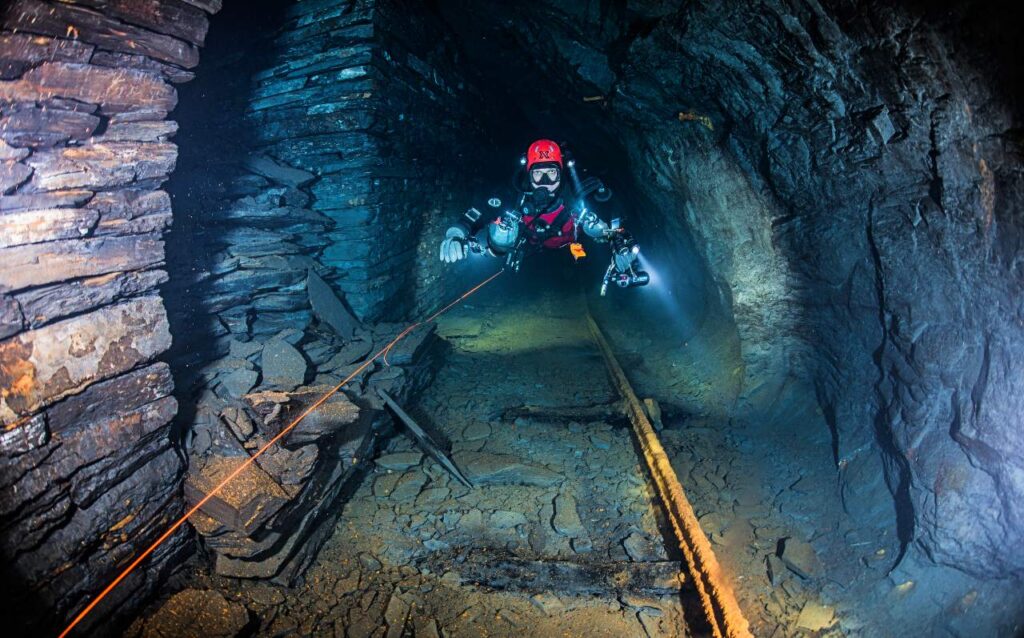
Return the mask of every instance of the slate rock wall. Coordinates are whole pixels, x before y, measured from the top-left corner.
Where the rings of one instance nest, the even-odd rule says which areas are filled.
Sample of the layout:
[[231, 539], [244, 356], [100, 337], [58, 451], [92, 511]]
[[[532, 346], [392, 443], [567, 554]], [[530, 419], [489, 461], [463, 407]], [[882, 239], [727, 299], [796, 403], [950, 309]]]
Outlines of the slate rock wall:
[[[406, 325], [380, 320], [406, 317], [438, 301], [445, 291], [439, 277], [427, 278], [418, 270], [435, 268], [438, 231], [426, 231], [427, 224], [451, 223], [440, 211], [446, 192], [434, 146], [448, 147], [455, 130], [466, 131], [465, 110], [453, 84], [416, 55], [437, 55], [438, 38], [417, 21], [415, 4], [315, 0], [286, 3], [270, 1], [226, 8], [214, 23], [203, 67], [181, 101], [183, 158], [169, 186], [175, 201], [176, 225], [169, 239], [172, 280], [164, 287], [175, 341], [171, 357], [181, 409], [177, 423], [190, 460], [184, 495], [197, 503], [224, 472], [284, 424], [251, 425], [242, 415], [269, 396], [292, 412], [355, 373], [342, 391], [361, 407], [359, 424], [328, 419], [321, 436], [275, 444], [257, 462], [248, 485], [232, 498], [215, 498], [190, 520], [218, 574], [292, 582], [301, 577], [338, 517], [340, 502], [363, 469], [357, 460], [371, 457], [378, 435], [390, 422], [375, 391], [384, 388], [404, 403], [433, 377], [432, 333], [416, 331], [390, 352], [387, 365], [366, 362]], [[253, 511], [261, 512], [249, 525], [237, 524]]]
[[477, 29], [508, 32], [508, 53], [491, 67], [544, 67], [558, 87], [535, 105], [545, 116], [580, 109], [579, 102], [600, 105], [586, 123], [620, 144], [649, 199], [693, 234], [722, 298], [735, 317], [744, 362], [742, 409], [776, 428], [807, 421], [783, 418], [802, 403], [817, 401], [828, 429], [845, 505], [857, 520], [895, 530], [903, 542], [941, 562], [983, 577], [1022, 575], [1022, 554], [1005, 550], [1024, 541], [1020, 415], [1021, 269], [1020, 74], [1013, 68], [1020, 51], [1002, 20], [1010, 6], [960, 2], [956, 8], [908, 2], [897, 8], [871, 1], [803, 4], [769, 1], [715, 4], [595, 3], [560, 0], [515, 16], [499, 2], [477, 12], [490, 19], [457, 22], [470, 7], [454, 0], [441, 5], [466, 39]]
[[[1021, 543], [1021, 461], [1010, 450], [1019, 448], [1019, 380], [1014, 380], [1021, 334], [1019, 265], [1021, 185], [1019, 171], [1020, 147], [1006, 134], [1019, 125], [1019, 106], [1004, 97], [995, 71], [1003, 62], [977, 43], [963, 43], [961, 33], [993, 26], [969, 4], [953, 15], [887, 8], [873, 3], [799, 8], [762, 2], [742, 12], [692, 7], [661, 21], [648, 37], [632, 42], [623, 93], [638, 94], [644, 67], [681, 88], [659, 94], [687, 110], [704, 110], [725, 130], [716, 140], [731, 157], [723, 166], [742, 175], [715, 188], [716, 155], [697, 126], [679, 135], [645, 135], [649, 157], [666, 158], [671, 150], [689, 150], [692, 160], [659, 171], [689, 185], [697, 234], [711, 250], [726, 254], [732, 271], [709, 261], [736, 298], [753, 293], [756, 304], [733, 304], [747, 351], [776, 369], [792, 370], [814, 381], [821, 406], [829, 424], [846, 507], [856, 516], [875, 521], [884, 514], [881, 476], [895, 497], [898, 535], [936, 560], [980, 576], [1022, 575], [1020, 557], [1003, 549]], [[763, 205], [752, 208], [718, 196], [743, 179]], [[650, 121], [642, 100], [623, 100], [623, 110], [639, 122]], [[755, 287], [745, 277], [775, 263]], [[743, 333], [742, 325], [751, 319], [765, 329]]]
[[450, 212], [446, 204], [452, 195], [438, 166], [450, 164], [461, 151], [453, 150], [439, 157], [436, 148], [458, 149], [451, 139], [457, 130], [470, 135], [479, 128], [470, 117], [471, 104], [453, 68], [439, 68], [428, 60], [443, 53], [443, 40], [434, 29], [415, 21], [421, 8], [401, 3], [335, 0], [330, 2], [301, 2], [287, 8], [286, 21], [270, 45], [275, 53], [268, 67], [256, 73], [246, 115], [255, 136], [254, 149], [317, 176], [309, 187], [311, 211], [329, 221], [322, 252], [316, 256], [328, 282], [337, 286], [356, 315], [364, 320], [397, 319], [440, 297], [436, 272], [418, 270], [426, 261], [418, 252], [420, 234], [436, 231], [430, 221]]
[[[121, 2], [14, 0], [0, 9], [0, 418], [0, 478], [4, 495], [0, 515], [6, 603], [18, 609], [9, 631], [50, 631], [81, 607], [181, 513], [180, 486], [183, 464], [168, 435], [168, 424], [177, 409], [168, 365], [157, 360], [170, 344], [167, 317], [157, 287], [167, 280], [162, 236], [171, 219], [170, 198], [161, 187], [176, 164], [177, 148], [170, 140], [178, 126], [167, 117], [178, 101], [173, 83], [190, 80], [207, 28], [208, 16], [219, 9], [219, 0]], [[94, 619], [109, 618], [111, 610], [138, 603], [188, 550], [185, 534], [172, 537], [99, 611]]]

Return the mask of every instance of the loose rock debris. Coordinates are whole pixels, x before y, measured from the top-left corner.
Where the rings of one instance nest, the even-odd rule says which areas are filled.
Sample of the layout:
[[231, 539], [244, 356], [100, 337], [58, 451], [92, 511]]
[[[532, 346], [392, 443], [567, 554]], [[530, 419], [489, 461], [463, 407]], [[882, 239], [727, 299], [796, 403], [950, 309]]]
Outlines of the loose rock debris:
[[[601, 367], [583, 374], [559, 355], [557, 347], [593, 348], [584, 324], [576, 318], [557, 319], [559, 329], [529, 333], [519, 329], [530, 317], [509, 316], [472, 336], [451, 337], [451, 354], [413, 410], [417, 420], [450, 440], [453, 461], [474, 481], [474, 490], [464, 487], [402, 434], [389, 437], [367, 476], [341, 508], [340, 519], [302, 579], [289, 589], [269, 582], [226, 578], [222, 572], [200, 569], [187, 581], [191, 589], [218, 591], [225, 599], [245, 605], [261, 635], [418, 636], [521, 636], [524, 630], [538, 636], [677, 636], [686, 630], [680, 594], [686, 587], [677, 557], [668, 556], [659, 526], [656, 505], [627, 430], [606, 420], [541, 420], [527, 417], [503, 418], [504, 411], [522, 405], [522, 380], [557, 376], [564, 382], [544, 388], [531, 387], [531, 396], [548, 405], [607, 405], [614, 397]], [[552, 349], [524, 351], [515, 343], [525, 335], [550, 334]], [[454, 316], [463, 324], [481, 315], [477, 309]], [[155, 617], [136, 622], [135, 630], [146, 632]], [[551, 320], [544, 308], [531, 313]]]

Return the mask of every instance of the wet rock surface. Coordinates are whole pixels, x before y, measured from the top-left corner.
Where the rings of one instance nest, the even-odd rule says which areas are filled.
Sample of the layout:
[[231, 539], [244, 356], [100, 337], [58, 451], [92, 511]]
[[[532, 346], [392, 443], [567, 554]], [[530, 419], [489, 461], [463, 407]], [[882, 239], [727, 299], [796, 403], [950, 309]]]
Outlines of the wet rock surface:
[[[376, 393], [381, 388], [405, 400], [428, 385], [434, 366], [433, 330], [414, 331], [388, 364], [372, 359], [395, 337], [393, 327], [385, 325], [377, 332], [363, 331], [359, 337], [373, 345], [352, 360], [348, 384], [307, 415], [307, 411], [346, 379], [334, 375], [329, 363], [346, 344], [330, 324], [305, 332], [288, 329], [256, 348], [249, 342], [232, 341], [229, 356], [208, 367], [190, 435], [188, 476], [185, 483], [186, 502], [196, 505], [212, 494], [190, 521], [213, 559], [213, 571], [220, 576], [272, 580], [289, 586], [298, 580], [317, 554], [347, 497], [362, 478], [380, 432], [390, 429], [390, 416], [383, 411]], [[394, 482], [374, 484], [374, 491], [416, 497], [426, 478], [394, 474]], [[309, 365], [302, 352], [318, 351], [322, 367], [312, 370], [321, 385], [304, 385]], [[421, 464], [421, 454], [392, 454], [391, 466], [409, 468]], [[237, 476], [224, 484], [249, 457], [267, 448]], [[243, 356], [258, 358], [258, 366]]]
[[[210, 58], [221, 70], [186, 117], [208, 122], [180, 162], [168, 113], [179, 103], [174, 83], [190, 80], [217, 0], [126, 2], [15, 0], [0, 13], [0, 421], [3, 553], [21, 616], [44, 630], [70, 614], [181, 512], [186, 443], [191, 502], [272, 437], [313, 394], [340, 382], [406, 326], [402, 318], [463, 290], [465, 270], [441, 270], [434, 241], [468, 202], [490, 128], [554, 128], [573, 140], [597, 173], [617, 175], [641, 242], [682, 314], [655, 325], [608, 299], [620, 346], [713, 541], [739, 579], [740, 600], [763, 633], [1012, 635], [1019, 631], [1022, 513], [1019, 414], [1021, 193], [1018, 79], [1002, 6], [824, 2], [820, 5], [547, 2], [525, 11], [511, 3], [317, 0], [241, 7], [263, 21]], [[533, 368], [534, 344], [487, 339], [504, 304], [487, 316], [454, 315], [440, 327], [474, 377], [448, 376], [422, 403], [487, 498], [445, 479], [428, 458], [390, 438], [382, 461], [359, 483], [355, 468], [387, 426], [376, 390], [384, 388], [408, 403], [427, 379], [429, 338], [418, 333], [354, 379], [350, 394], [289, 434], [194, 520], [214, 569], [143, 632], [164, 633], [179, 620], [217, 632], [473, 635], [493, 625], [510, 634], [535, 625], [564, 633], [600, 625], [617, 634], [663, 634], [676, 620], [672, 605], [648, 603], [649, 585], [617, 591], [614, 602], [533, 591], [521, 582], [547, 565], [549, 581], [602, 582], [594, 564], [664, 566], [655, 526], [634, 505], [644, 492], [622, 464], [613, 397], [575, 387], [571, 399], [539, 378], [556, 369], [572, 380], [600, 365], [548, 328], [572, 314], [552, 303], [515, 326], [559, 350], [546, 369]], [[97, 612], [95, 630], [111, 610], [133, 610], [191, 548], [178, 533]], [[453, 387], [482, 378], [551, 404], [548, 417], [504, 414], [526, 406]], [[171, 201], [161, 186], [177, 164], [176, 223], [164, 265]], [[339, 510], [361, 522], [341, 541], [329, 535]], [[480, 537], [502, 570], [462, 550]], [[289, 591], [254, 579], [296, 583], [324, 546], [310, 579]], [[161, 357], [171, 334], [176, 392]], [[511, 359], [523, 378], [487, 376]], [[622, 568], [638, 584], [657, 580], [651, 571]], [[205, 611], [185, 617], [181, 600]]]
[[[612, 321], [623, 307], [590, 302], [623, 360], [635, 354], [640, 362], [627, 372], [638, 393], [655, 396], [662, 407], [664, 429], [658, 434], [724, 570], [729, 573], [740, 606], [757, 636], [845, 635], [900, 636], [910, 631], [924, 635], [947, 633], [1013, 635], [1022, 604], [1015, 588], [1003, 582], [972, 578], [953, 568], [940, 567], [912, 557], [892, 571], [895, 538], [874, 526], [873, 521], [851, 517], [845, 512], [825, 433], [775, 431], [767, 439], [759, 422], [746, 422], [732, 415], [729, 408], [735, 397], [735, 368], [728, 364], [739, 359], [739, 351], [727, 331], [706, 330], [704, 336], [687, 335], [655, 306], [633, 298], [639, 312], [627, 328]], [[813, 423], [815, 415], [792, 411], [791, 418]], [[786, 460], [795, 453], [803, 461], [797, 466]]]
[[[638, 175], [631, 226], [639, 230], [647, 260], [659, 268], [681, 314], [676, 353], [731, 316], [737, 356], [700, 367], [732, 366], [735, 396], [725, 411], [763, 432], [749, 435], [823, 481], [818, 450], [839, 480], [841, 509], [886, 543], [885, 560], [920, 591], [933, 588], [938, 607], [960, 607], [949, 581], [950, 568], [1011, 590], [1021, 581], [1021, 554], [1004, 551], [1021, 543], [1021, 459], [1006, 451], [1020, 448], [1019, 364], [1021, 223], [1014, 213], [1021, 204], [1019, 95], [1018, 42], [998, 24], [1004, 11], [969, 2], [941, 5], [824, 2], [811, 8], [770, 1], [738, 6], [634, 3], [598, 10], [586, 3], [565, 0], [525, 14], [495, 1], [481, 15], [465, 1], [441, 5], [445, 16], [473, 53], [479, 74], [493, 84], [507, 84], [506, 98], [526, 105], [532, 69], [541, 64], [569, 90], [544, 94], [526, 110], [575, 114], [559, 121], [567, 139], [599, 158], [628, 156], [621, 169]], [[909, 622], [933, 622], [938, 611], [906, 604]], [[509, 55], [486, 54], [490, 41], [516, 40]], [[625, 306], [614, 321], [634, 319]]]
[[[473, 460], [479, 465], [481, 479], [472, 490], [463, 486], [399, 432], [388, 438], [369, 473], [341, 509], [340, 519], [302, 581], [293, 588], [221, 577], [201, 570], [187, 582], [191, 589], [212, 590], [251, 611], [259, 635], [286, 633], [372, 635], [514, 636], [526, 631], [539, 635], [679, 635], [686, 626], [678, 596], [685, 585], [680, 575], [681, 563], [667, 554], [658, 525], [656, 509], [627, 428], [600, 420], [571, 422], [502, 418], [504, 411], [522, 405], [523, 383], [532, 386], [531, 398], [552, 406], [605, 404], [614, 396], [602, 369], [596, 367], [581, 375], [564, 353], [594, 347], [579, 315], [556, 319], [558, 330], [545, 331], [541, 350], [522, 351], [526, 326], [549, 312], [564, 313], [565, 299], [525, 299], [517, 312], [506, 307], [507, 294], [498, 293], [450, 316], [457, 322], [480, 321], [477, 337], [452, 338], [453, 348], [433, 383], [411, 411], [422, 425], [450, 444], [456, 462], [470, 476]], [[489, 435], [466, 437], [462, 433], [478, 422], [488, 423]], [[588, 441], [597, 433], [608, 442], [604, 449], [593, 448]], [[137, 627], [149, 627], [160, 612], [138, 622]]]
[[[169, 424], [177, 409], [169, 366], [155, 361], [171, 345], [167, 315], [157, 287], [167, 281], [163, 236], [171, 220], [171, 201], [163, 187], [177, 160], [176, 122], [166, 119], [178, 100], [174, 84], [191, 79], [210, 16], [220, 2], [93, 3], [16, 0], [0, 7], [0, 432], [0, 480], [4, 494], [0, 515], [7, 632], [15, 636], [54, 633], [183, 512], [180, 490], [185, 465], [171, 441]], [[184, 532], [173, 536], [81, 628], [87, 633], [113, 631], [194, 548]]]

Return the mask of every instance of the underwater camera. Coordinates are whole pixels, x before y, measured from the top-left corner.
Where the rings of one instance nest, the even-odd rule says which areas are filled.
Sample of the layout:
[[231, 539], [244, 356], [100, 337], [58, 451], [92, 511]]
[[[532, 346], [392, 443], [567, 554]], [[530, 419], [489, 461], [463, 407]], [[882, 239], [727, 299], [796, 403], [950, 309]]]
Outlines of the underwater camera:
[[619, 219], [614, 219], [607, 233], [612, 253], [611, 261], [603, 279], [600, 293], [603, 297], [612, 283], [621, 288], [627, 288], [647, 285], [650, 281], [650, 275], [646, 272], [639, 269], [639, 245], [633, 236], [619, 225]]

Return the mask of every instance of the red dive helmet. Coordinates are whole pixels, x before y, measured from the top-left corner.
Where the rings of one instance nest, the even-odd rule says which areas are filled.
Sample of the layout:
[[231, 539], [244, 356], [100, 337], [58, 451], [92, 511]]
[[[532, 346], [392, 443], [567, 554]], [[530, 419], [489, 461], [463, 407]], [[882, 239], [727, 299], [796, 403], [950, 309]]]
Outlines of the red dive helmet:
[[547, 139], [541, 139], [532, 143], [528, 149], [526, 159], [526, 166], [528, 171], [536, 164], [545, 164], [554, 163], [561, 169], [563, 165], [561, 148], [554, 142]]

